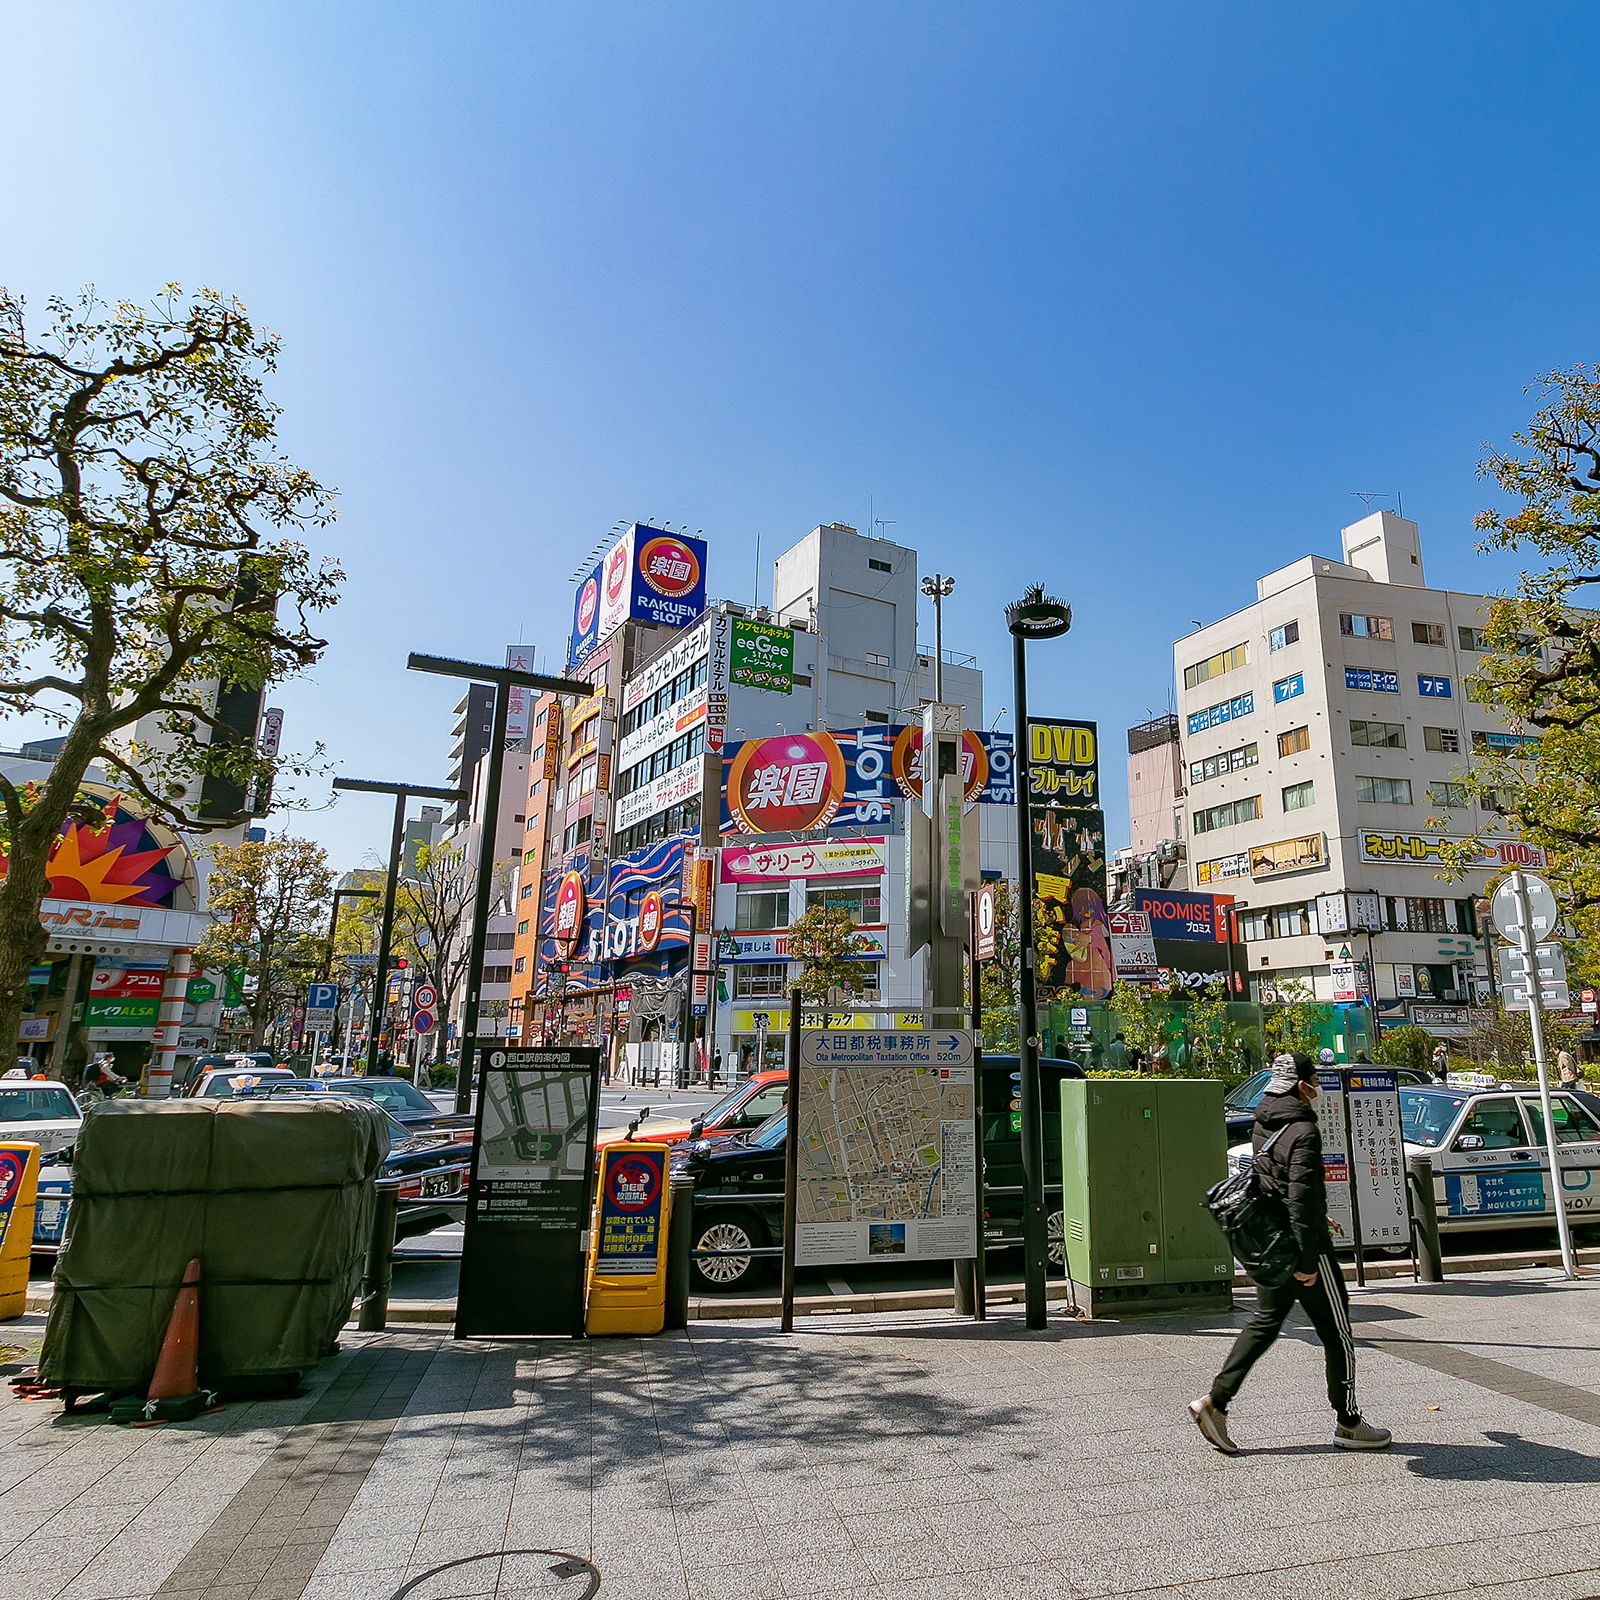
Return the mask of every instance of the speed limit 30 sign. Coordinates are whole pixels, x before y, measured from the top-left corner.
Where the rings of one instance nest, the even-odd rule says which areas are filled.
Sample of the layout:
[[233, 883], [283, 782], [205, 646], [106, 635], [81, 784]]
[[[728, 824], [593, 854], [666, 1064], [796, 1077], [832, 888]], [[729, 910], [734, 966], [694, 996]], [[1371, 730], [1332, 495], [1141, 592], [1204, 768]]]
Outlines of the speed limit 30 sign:
[[414, 1009], [420, 1011], [431, 1011], [435, 1010], [436, 994], [434, 987], [428, 984], [422, 984], [417, 986], [413, 993], [412, 1000]]

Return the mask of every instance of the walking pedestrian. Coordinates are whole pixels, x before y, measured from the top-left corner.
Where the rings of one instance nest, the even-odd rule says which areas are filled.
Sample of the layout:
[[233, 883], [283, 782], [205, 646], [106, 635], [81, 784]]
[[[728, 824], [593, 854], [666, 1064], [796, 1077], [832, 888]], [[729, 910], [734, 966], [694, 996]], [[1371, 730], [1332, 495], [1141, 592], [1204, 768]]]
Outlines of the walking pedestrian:
[[1564, 1047], [1557, 1052], [1556, 1060], [1560, 1087], [1567, 1089], [1575, 1089], [1580, 1086], [1581, 1078], [1575, 1059], [1569, 1050]]
[[1448, 1049], [1441, 1041], [1435, 1048], [1432, 1055], [1431, 1068], [1433, 1080], [1440, 1085], [1447, 1082], [1449, 1068], [1448, 1063]]
[[1116, 1072], [1122, 1072], [1128, 1070], [1129, 1052], [1123, 1032], [1117, 1032], [1107, 1053], [1110, 1069]]
[[1318, 1094], [1316, 1065], [1304, 1054], [1281, 1054], [1274, 1060], [1267, 1090], [1258, 1105], [1253, 1136], [1254, 1165], [1265, 1186], [1285, 1200], [1299, 1257], [1298, 1269], [1281, 1285], [1258, 1285], [1258, 1310], [1238, 1338], [1208, 1394], [1190, 1403], [1189, 1412], [1205, 1438], [1223, 1454], [1239, 1452], [1228, 1431], [1227, 1409], [1259, 1357], [1275, 1342], [1292, 1307], [1298, 1300], [1324, 1346], [1327, 1392], [1337, 1418], [1333, 1443], [1343, 1449], [1376, 1450], [1389, 1446], [1392, 1433], [1364, 1422], [1356, 1398], [1348, 1296], [1341, 1272], [1334, 1259], [1328, 1221], [1321, 1139], [1314, 1106]]

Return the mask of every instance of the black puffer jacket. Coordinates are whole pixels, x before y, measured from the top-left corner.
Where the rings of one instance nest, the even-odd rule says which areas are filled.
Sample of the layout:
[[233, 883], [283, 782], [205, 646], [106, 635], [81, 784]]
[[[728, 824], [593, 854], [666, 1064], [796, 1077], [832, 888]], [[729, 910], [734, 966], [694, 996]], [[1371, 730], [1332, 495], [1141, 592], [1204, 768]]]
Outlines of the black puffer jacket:
[[[1269, 1186], [1286, 1201], [1300, 1257], [1298, 1270], [1305, 1273], [1316, 1271], [1319, 1257], [1331, 1251], [1321, 1137], [1315, 1110], [1294, 1092], [1264, 1095], [1258, 1104], [1253, 1135], [1254, 1164]], [[1280, 1129], [1285, 1130], [1263, 1157], [1263, 1145]]]

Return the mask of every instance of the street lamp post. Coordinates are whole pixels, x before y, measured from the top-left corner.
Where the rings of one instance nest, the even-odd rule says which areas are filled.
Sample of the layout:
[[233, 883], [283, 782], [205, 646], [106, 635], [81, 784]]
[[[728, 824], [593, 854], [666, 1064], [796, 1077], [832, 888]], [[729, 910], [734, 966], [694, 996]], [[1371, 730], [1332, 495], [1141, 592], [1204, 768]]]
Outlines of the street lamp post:
[[595, 690], [590, 682], [557, 678], [509, 668], [412, 653], [408, 657], [408, 669], [494, 684], [496, 690], [481, 825], [477, 884], [467, 974], [467, 996], [463, 1011], [455, 1106], [457, 1114], [469, 1113], [483, 964], [485, 956], [489, 902], [493, 884], [494, 859], [510, 687], [528, 687], [549, 694], [588, 697]]
[[953, 591], [955, 579], [937, 574], [932, 578], [923, 578], [921, 586], [922, 593], [933, 599], [935, 614], [934, 702], [942, 704], [942, 600]]
[[397, 884], [404, 837], [405, 815], [409, 799], [413, 797], [458, 800], [466, 798], [463, 790], [364, 780], [336, 778], [332, 786], [335, 790], [391, 794], [396, 799], [380, 935], [380, 944], [368, 1025], [365, 1072], [370, 1076], [376, 1073], [379, 1031], [378, 1021], [386, 1004], [386, 986], [389, 966]]
[[334, 889], [328, 937], [328, 949], [323, 971], [323, 981], [329, 981], [331, 973], [340, 900], [346, 898], [378, 898], [378, 891], [370, 889]]
[[1047, 1219], [1045, 1210], [1042, 1099], [1038, 1040], [1033, 905], [1034, 879], [1031, 856], [1032, 837], [1029, 810], [1029, 762], [1025, 649], [1028, 639], [1052, 639], [1067, 633], [1071, 625], [1071, 607], [1046, 595], [1036, 584], [1006, 610], [1007, 627], [1013, 636], [1016, 724], [1015, 770], [1019, 857], [1019, 930], [1022, 958], [1019, 971], [1019, 1037], [1025, 1291], [1025, 1326], [1041, 1330], [1046, 1324]]

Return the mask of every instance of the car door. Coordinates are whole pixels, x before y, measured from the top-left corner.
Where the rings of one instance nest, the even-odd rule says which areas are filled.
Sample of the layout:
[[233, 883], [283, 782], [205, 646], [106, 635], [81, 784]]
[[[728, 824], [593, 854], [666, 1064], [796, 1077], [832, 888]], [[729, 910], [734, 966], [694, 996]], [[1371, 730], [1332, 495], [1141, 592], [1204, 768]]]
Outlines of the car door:
[[1448, 1230], [1475, 1230], [1535, 1223], [1546, 1210], [1546, 1198], [1537, 1152], [1515, 1096], [1500, 1094], [1473, 1096], [1463, 1108], [1459, 1122], [1433, 1159], [1444, 1180], [1446, 1211], [1440, 1225]]
[[[1600, 1121], [1574, 1096], [1555, 1092], [1551, 1097], [1558, 1160], [1561, 1170], [1561, 1192], [1570, 1219], [1582, 1221], [1600, 1219]], [[1537, 1096], [1523, 1095], [1521, 1104], [1533, 1138], [1544, 1188], [1544, 1213], [1554, 1222], [1554, 1185], [1551, 1178], [1548, 1148], [1545, 1140], [1542, 1104]]]

